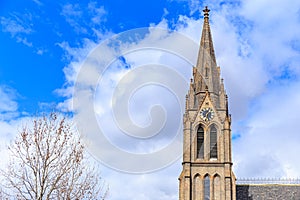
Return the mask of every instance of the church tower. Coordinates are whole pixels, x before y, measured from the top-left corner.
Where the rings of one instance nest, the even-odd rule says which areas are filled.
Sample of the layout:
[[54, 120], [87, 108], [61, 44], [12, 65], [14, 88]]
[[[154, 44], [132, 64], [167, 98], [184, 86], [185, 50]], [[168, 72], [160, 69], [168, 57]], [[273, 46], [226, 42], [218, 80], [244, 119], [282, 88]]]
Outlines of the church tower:
[[232, 171], [231, 140], [231, 117], [228, 110], [228, 103], [223, 81], [220, 77], [220, 68], [217, 66], [210, 28], [209, 21], [209, 10], [207, 7], [203, 10], [204, 14], [204, 21], [199, 51], [198, 55], [197, 64], [193, 69], [193, 77], [191, 81], [189, 90], [186, 96], [186, 107], [183, 119], [184, 123], [183, 134], [183, 169], [179, 179], [180, 183], [179, 190], [179, 200], [236, 200], [235, 181], [235, 177]]

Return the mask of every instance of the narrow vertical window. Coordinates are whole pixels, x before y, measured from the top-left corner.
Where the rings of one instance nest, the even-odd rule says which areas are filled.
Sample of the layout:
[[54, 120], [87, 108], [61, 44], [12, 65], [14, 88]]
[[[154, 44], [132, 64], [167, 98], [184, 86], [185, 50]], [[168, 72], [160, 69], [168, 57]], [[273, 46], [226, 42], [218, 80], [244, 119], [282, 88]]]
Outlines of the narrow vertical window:
[[204, 179], [204, 200], [210, 200], [210, 180], [209, 176], [206, 176]]
[[220, 177], [221, 176], [217, 175], [214, 177], [213, 184], [213, 191], [214, 195], [212, 196], [214, 196], [214, 200], [221, 200], [221, 187], [220, 180], [221, 182]]
[[203, 159], [204, 157], [204, 145], [203, 147], [204, 141], [204, 131], [203, 127], [199, 126], [198, 130], [197, 131], [197, 158]]
[[210, 131], [210, 158], [217, 159], [218, 157], [218, 153], [217, 138], [217, 130], [215, 126], [216, 125], [212, 125]]
[[199, 174], [197, 174], [194, 178], [194, 187], [193, 185], [194, 189], [193, 198], [191, 199], [196, 200], [200, 200], [201, 198], [201, 191], [202, 193], [201, 188], [201, 178]]

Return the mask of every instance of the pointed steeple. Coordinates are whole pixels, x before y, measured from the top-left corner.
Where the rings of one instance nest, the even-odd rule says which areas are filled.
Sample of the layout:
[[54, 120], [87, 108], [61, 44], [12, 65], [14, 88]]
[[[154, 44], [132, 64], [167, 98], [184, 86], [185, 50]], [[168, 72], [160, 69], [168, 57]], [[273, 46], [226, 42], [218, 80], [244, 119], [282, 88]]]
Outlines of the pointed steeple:
[[200, 44], [197, 63], [193, 70], [193, 74], [194, 84], [193, 82], [196, 97], [195, 102], [195, 106], [200, 105], [200, 104], [204, 97], [205, 91], [206, 86], [216, 107], [222, 107], [220, 104], [220, 98], [219, 98], [221, 87], [220, 74], [220, 70], [216, 63], [215, 52], [212, 39], [212, 35], [210, 30], [209, 19], [209, 10], [206, 5], [204, 11], [203, 9], [204, 15], [204, 20], [201, 39]]
[[213, 45], [212, 36], [210, 28], [209, 19], [209, 13], [210, 11], [207, 6], [206, 6], [204, 10], [203, 9], [204, 15], [204, 22], [202, 31], [202, 35], [201, 39], [197, 65], [202, 63], [203, 64], [200, 59], [201, 57], [204, 58], [204, 54], [209, 54], [205, 56], [209, 56], [212, 62], [216, 63], [215, 54]]
[[[228, 109], [228, 100], [223, 81], [220, 77], [220, 67], [217, 66], [209, 22], [209, 10], [207, 7], [203, 10], [204, 14], [204, 21], [202, 34], [198, 56], [197, 64], [193, 69], [193, 76], [190, 83], [190, 87], [186, 99], [186, 107], [183, 119], [183, 167], [182, 172], [179, 178], [180, 183], [179, 188], [180, 193], [179, 200], [186, 200], [205, 199], [208, 195], [209, 199], [236, 200], [235, 192], [236, 190], [235, 177], [232, 170], [231, 141], [231, 116]], [[217, 188], [214, 184], [216, 180], [219, 183]]]
[[[194, 75], [195, 85], [198, 86], [198, 91], [196, 88], [196, 93], [203, 93], [206, 91], [202, 89], [208, 87], [208, 91], [214, 96], [213, 99], [218, 97], [220, 90], [220, 73], [216, 63], [215, 53], [213, 45], [212, 36], [210, 28], [209, 19], [209, 14], [210, 10], [206, 6], [204, 10], [203, 9], [204, 15], [204, 21], [202, 33], [196, 66], [194, 70]], [[205, 86], [203, 85], [201, 84], [205, 84]]]

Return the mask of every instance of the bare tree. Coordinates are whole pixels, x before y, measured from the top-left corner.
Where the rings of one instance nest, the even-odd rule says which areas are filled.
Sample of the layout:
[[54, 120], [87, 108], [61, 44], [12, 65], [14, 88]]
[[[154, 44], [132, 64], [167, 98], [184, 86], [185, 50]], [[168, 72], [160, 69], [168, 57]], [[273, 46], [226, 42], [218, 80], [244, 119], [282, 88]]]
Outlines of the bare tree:
[[51, 199], [63, 200], [78, 199], [105, 199], [107, 188], [100, 176], [97, 165], [86, 158], [84, 146], [76, 132], [68, 120], [53, 112], [49, 116], [45, 116], [34, 120], [32, 126], [24, 127], [13, 143], [9, 147], [10, 157], [11, 159], [8, 165], [7, 169], [0, 171], [4, 178], [3, 187], [3, 191], [12, 197], [19, 199], [34, 199], [38, 200]]

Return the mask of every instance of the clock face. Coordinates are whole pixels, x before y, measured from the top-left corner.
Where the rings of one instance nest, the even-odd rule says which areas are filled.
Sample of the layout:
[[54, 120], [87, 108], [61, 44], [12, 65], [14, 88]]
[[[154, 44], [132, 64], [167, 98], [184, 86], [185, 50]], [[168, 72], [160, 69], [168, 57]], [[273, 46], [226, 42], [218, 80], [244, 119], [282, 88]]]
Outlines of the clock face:
[[214, 113], [212, 109], [213, 108], [203, 108], [200, 112], [200, 114], [201, 118], [205, 121], [209, 121], [213, 119], [214, 115]]

